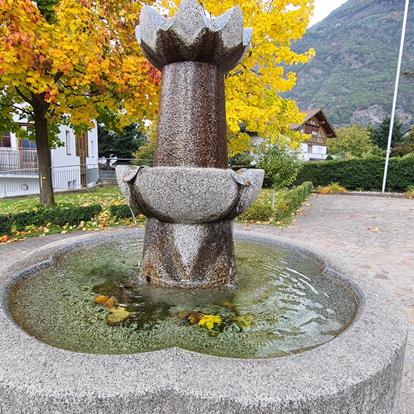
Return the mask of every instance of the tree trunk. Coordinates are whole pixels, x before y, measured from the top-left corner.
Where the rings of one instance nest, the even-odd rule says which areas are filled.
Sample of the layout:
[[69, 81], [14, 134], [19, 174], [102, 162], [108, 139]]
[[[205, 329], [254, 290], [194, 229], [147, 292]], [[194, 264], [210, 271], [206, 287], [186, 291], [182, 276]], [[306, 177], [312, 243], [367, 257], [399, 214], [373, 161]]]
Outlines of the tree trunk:
[[48, 130], [48, 122], [46, 116], [48, 105], [44, 100], [43, 95], [32, 95], [33, 100], [34, 120], [36, 143], [38, 159], [39, 173], [40, 203], [45, 207], [49, 207], [55, 205], [52, 180], [51, 159], [51, 152], [49, 147]]

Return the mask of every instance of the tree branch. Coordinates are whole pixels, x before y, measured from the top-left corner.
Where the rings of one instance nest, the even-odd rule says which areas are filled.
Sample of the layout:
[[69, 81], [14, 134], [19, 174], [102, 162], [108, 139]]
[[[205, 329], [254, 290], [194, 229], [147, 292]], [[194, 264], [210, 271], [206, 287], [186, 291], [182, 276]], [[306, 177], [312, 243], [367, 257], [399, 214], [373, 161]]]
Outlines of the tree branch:
[[15, 89], [17, 93], [23, 100], [32, 105], [33, 105], [33, 101], [24, 95], [22, 91], [16, 86], [15, 85]]
[[57, 72], [54, 78], [55, 83], [59, 81], [60, 79], [64, 74], [63, 72]]
[[11, 106], [14, 110], [18, 110], [24, 113], [25, 113], [30, 116], [33, 116], [34, 114], [33, 112], [25, 108], [18, 107], [18, 106], [13, 105]]

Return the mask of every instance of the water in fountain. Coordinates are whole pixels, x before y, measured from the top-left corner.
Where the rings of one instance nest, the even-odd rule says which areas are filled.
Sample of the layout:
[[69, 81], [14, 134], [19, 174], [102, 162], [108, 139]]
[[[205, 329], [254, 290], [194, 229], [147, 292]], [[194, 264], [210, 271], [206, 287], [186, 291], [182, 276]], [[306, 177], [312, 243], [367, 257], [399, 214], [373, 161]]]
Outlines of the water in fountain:
[[[136, 353], [174, 347], [220, 356], [250, 358], [276, 357], [304, 351], [329, 341], [342, 332], [353, 320], [357, 306], [353, 293], [339, 281], [322, 273], [320, 264], [303, 254], [247, 242], [237, 242], [236, 252], [239, 275], [234, 286], [200, 290], [194, 289], [189, 290], [153, 287], [147, 284], [136, 284], [136, 276], [139, 266], [137, 258], [142, 251], [143, 241], [136, 239], [131, 241], [119, 241], [79, 250], [59, 258], [54, 266], [18, 282], [12, 287], [9, 298], [10, 311], [17, 323], [31, 335], [53, 346], [77, 352], [108, 354]], [[113, 320], [114, 308], [121, 317], [120, 321]], [[103, 298], [110, 298], [110, 308]]]

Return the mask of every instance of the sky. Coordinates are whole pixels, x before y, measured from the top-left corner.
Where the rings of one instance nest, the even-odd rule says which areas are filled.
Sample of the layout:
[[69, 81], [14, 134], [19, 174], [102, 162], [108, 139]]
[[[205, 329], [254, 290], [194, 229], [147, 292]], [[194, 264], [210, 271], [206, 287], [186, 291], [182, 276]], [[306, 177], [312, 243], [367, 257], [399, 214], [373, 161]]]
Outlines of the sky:
[[311, 21], [311, 25], [312, 25], [322, 20], [326, 17], [335, 9], [340, 6], [348, 0], [315, 0], [315, 11], [314, 16]]

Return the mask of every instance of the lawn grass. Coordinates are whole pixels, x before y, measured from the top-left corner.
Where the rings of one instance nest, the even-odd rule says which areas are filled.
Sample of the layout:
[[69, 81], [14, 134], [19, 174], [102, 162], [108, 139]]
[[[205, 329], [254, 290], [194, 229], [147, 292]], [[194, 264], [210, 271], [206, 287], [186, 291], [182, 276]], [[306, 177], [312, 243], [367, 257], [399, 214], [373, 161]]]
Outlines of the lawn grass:
[[[55, 197], [57, 204], [62, 206], [69, 205], [76, 205], [81, 206], [95, 204], [99, 204], [106, 208], [111, 205], [124, 203], [124, 198], [117, 185], [111, 186], [99, 187], [85, 191], [82, 191], [70, 193], [57, 193]], [[7, 199], [0, 199], [0, 214], [16, 213], [30, 210], [40, 205], [38, 196], [30, 196], [30, 197]]]

